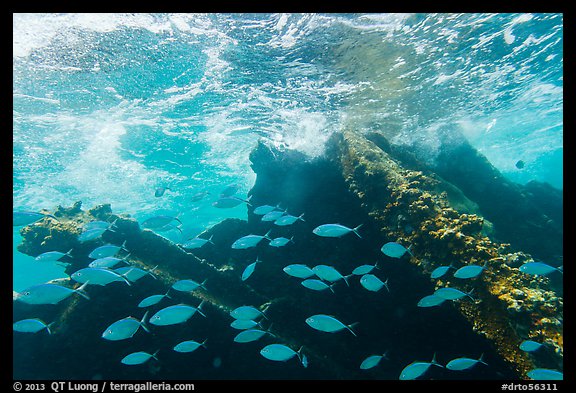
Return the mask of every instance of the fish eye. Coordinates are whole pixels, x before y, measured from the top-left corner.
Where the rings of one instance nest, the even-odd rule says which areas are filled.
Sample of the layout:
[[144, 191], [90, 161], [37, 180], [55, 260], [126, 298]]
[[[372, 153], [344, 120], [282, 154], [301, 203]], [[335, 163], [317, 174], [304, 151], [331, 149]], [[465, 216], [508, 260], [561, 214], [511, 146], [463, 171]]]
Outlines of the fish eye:
[[24, 293], [23, 291], [23, 295], [28, 296], [30, 295], [30, 292], [29, 291], [25, 291]]
[[113, 332], [112, 329], [109, 329], [107, 333], [110, 334], [114, 333]]

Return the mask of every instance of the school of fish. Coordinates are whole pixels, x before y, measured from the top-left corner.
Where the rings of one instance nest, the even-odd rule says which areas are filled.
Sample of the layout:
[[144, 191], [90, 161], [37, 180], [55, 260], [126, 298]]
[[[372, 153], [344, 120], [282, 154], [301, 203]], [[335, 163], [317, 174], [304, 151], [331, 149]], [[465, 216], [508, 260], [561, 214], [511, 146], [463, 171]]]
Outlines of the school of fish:
[[[56, 304], [75, 294], [80, 295], [88, 301], [90, 297], [86, 290], [91, 285], [105, 286], [117, 282], [130, 286], [147, 275], [155, 278], [153, 268], [149, 271], [132, 266], [125, 240], [121, 245], [107, 244], [94, 248], [88, 256], [94, 260], [87, 266], [71, 274], [70, 278], [82, 285], [74, 289], [51, 283], [34, 285], [17, 294], [16, 300], [35, 305]], [[380, 292], [384, 287], [388, 294], [392, 294], [387, 278], [382, 277], [379, 263], [359, 265], [346, 276], [332, 266], [323, 264], [312, 266], [295, 263], [284, 267], [283, 271], [289, 276], [301, 280], [302, 286], [313, 291], [334, 291], [335, 285], [342, 280], [348, 286], [352, 277], [358, 277], [362, 287], [371, 292]], [[150, 315], [147, 309], [140, 319], [129, 315], [102, 328], [102, 339], [113, 341], [129, 339], [141, 330], [150, 334], [151, 324], [157, 327], [185, 323], [196, 314], [208, 318], [202, 309], [203, 301], [196, 306], [181, 303], [167, 306]], [[267, 329], [261, 323], [267, 319], [266, 308], [253, 305], [243, 305], [231, 311], [231, 328], [239, 330], [233, 341], [237, 343], [254, 342], [267, 335], [275, 339], [279, 338], [271, 331], [272, 321], [267, 321]], [[430, 361], [416, 360], [404, 367], [398, 378], [403, 381], [421, 378], [434, 366], [454, 371], [466, 371], [478, 365], [488, 366], [481, 355], [477, 358], [462, 357], [451, 360], [444, 365], [437, 362], [435, 353]], [[336, 315], [315, 314], [302, 321], [312, 329], [328, 333], [347, 332], [355, 337], [360, 333], [355, 330], [356, 322], [349, 323], [340, 321]], [[285, 344], [275, 343], [264, 346], [260, 351], [261, 356], [271, 361], [284, 362], [296, 358], [303, 367], [308, 367], [308, 359], [302, 346], [296, 350]], [[190, 279], [176, 281], [163, 293], [150, 295], [139, 302], [138, 309], [146, 309], [172, 297], [170, 291], [192, 292], [198, 289], [209, 291], [206, 280], [200, 283]], [[278, 205], [264, 205], [253, 208], [252, 213], [261, 216], [261, 220], [279, 226], [289, 226], [305, 220], [303, 215], [290, 215]], [[457, 288], [443, 287], [418, 301], [417, 307], [435, 307], [449, 301], [475, 300], [471, 291], [465, 292]], [[246, 249], [255, 247], [265, 240], [269, 246], [279, 249], [297, 241], [292, 237], [271, 237], [273, 228], [263, 235], [251, 234], [241, 237], [232, 243], [231, 249]], [[320, 237], [340, 238], [352, 233], [361, 240], [361, 224], [352, 228], [336, 223], [325, 223], [314, 228], [312, 233]], [[176, 217], [160, 215], [148, 218], [140, 223], [142, 227], [160, 232], [175, 229], [181, 232], [182, 222]], [[235, 196], [241, 186], [233, 184], [223, 189], [218, 198], [212, 205], [216, 208], [233, 208], [243, 203], [252, 207], [250, 200]], [[105, 231], [114, 231], [115, 222], [94, 221], [86, 224], [78, 238], [81, 243], [100, 238]], [[38, 333], [45, 330], [50, 336], [52, 323], [47, 323], [37, 318], [29, 318], [13, 323], [13, 331], [23, 333]], [[411, 248], [391, 240], [381, 247], [381, 252], [390, 260], [413, 256]], [[159, 361], [160, 348], [152, 354], [142, 351], [125, 354], [120, 363], [135, 367], [151, 360]], [[528, 262], [518, 268], [521, 272], [531, 275], [548, 275], [556, 272], [563, 273], [562, 267], [556, 268], [541, 262]], [[29, 211], [14, 211], [13, 226], [29, 225], [46, 217], [57, 218], [49, 214]], [[48, 251], [36, 257], [36, 262], [66, 264], [65, 259], [74, 258], [73, 249], [66, 251]], [[461, 280], [474, 280], [490, 267], [469, 264], [455, 270], [453, 276]], [[388, 358], [388, 350], [382, 353], [370, 354], [357, 366], [362, 370], [375, 368]], [[557, 370], [535, 369], [526, 374], [532, 379], [539, 380], [563, 379], [563, 374]], [[201, 341], [185, 340], [171, 348], [174, 352], [189, 353], [201, 347], [207, 348], [207, 339]], [[212, 238], [194, 237], [178, 244], [186, 251], [214, 245]], [[246, 266], [238, 279], [244, 281], [249, 280], [262, 262], [258, 257]], [[521, 350], [528, 352], [542, 351], [545, 344], [526, 339], [520, 346]], [[436, 268], [431, 274], [432, 279], [439, 279], [456, 267], [449, 265]], [[172, 189], [168, 185], [155, 189], [155, 197], [160, 197]], [[210, 194], [202, 191], [191, 199], [200, 200]], [[122, 257], [117, 257], [121, 252], [128, 253]]]

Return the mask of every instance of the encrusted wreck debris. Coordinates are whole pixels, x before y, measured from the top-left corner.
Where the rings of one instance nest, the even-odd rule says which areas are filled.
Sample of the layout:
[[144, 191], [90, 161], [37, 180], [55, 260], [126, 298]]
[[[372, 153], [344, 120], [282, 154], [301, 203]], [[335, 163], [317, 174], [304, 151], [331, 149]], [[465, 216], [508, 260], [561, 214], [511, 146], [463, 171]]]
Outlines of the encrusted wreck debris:
[[[84, 212], [80, 202], [69, 208], [58, 207], [52, 215], [22, 229], [21, 252], [34, 256], [53, 250], [72, 251], [65, 273], [70, 274], [90, 264], [89, 252], [104, 243], [125, 244], [130, 253], [128, 263], [153, 273], [130, 285], [121, 282], [108, 286], [88, 286], [89, 300], [74, 296], [56, 305], [36, 306], [14, 302], [14, 321], [34, 316], [53, 323], [50, 337], [15, 335], [14, 378], [135, 378], [135, 372], [118, 363], [130, 350], [160, 351], [158, 364], [150, 363], [148, 378], [172, 379], [270, 379], [279, 369], [257, 353], [266, 343], [277, 342], [302, 351], [309, 359], [309, 368], [288, 361], [277, 378], [320, 379], [397, 379], [402, 367], [420, 357], [429, 359], [435, 351], [440, 362], [466, 354], [472, 348], [481, 348], [489, 362], [499, 372], [477, 371], [490, 378], [527, 378], [526, 373], [536, 367], [562, 369], [563, 341], [562, 300], [546, 277], [527, 276], [516, 268], [531, 259], [530, 255], [493, 240], [477, 205], [456, 187], [429, 171], [409, 169], [387, 149], [384, 138], [373, 135], [371, 140], [348, 130], [329, 139], [326, 156], [310, 161], [295, 151], [276, 151], [260, 143], [250, 156], [258, 179], [250, 192], [253, 206], [279, 204], [293, 214], [304, 214], [306, 220], [285, 228], [265, 223], [248, 208], [248, 221], [227, 219], [207, 230], [203, 236], [215, 244], [189, 251], [145, 228], [128, 215], [114, 214], [110, 205], [101, 205]], [[110, 323], [130, 315], [140, 320], [146, 310], [135, 307], [146, 296], [165, 293], [173, 283], [184, 278], [206, 283], [204, 289], [175, 294], [173, 303], [183, 302], [197, 307], [202, 301], [206, 318], [194, 316], [192, 322], [141, 333], [121, 342], [108, 342], [99, 336]], [[355, 278], [333, 284], [334, 293], [309, 291], [281, 270], [288, 264], [330, 264], [347, 276], [358, 265], [378, 262], [379, 276], [389, 278], [390, 293], [366, 291]], [[266, 312], [272, 336], [260, 339], [263, 343], [236, 344], [232, 339], [238, 332], [231, 328], [229, 312], [240, 305], [253, 305]], [[358, 322], [357, 337], [345, 333], [325, 334], [313, 331], [304, 322], [307, 317], [320, 313], [334, 315], [347, 324]], [[417, 308], [418, 299], [446, 285], [472, 293], [476, 301], [463, 300], [431, 309]], [[231, 250], [233, 241], [248, 234], [263, 234], [270, 230], [277, 236], [293, 237], [294, 243], [280, 250], [263, 243], [250, 250]], [[472, 264], [487, 266], [479, 277], [465, 281], [448, 275], [433, 281], [429, 273], [438, 266], [451, 264], [456, 267]], [[171, 347], [191, 336], [199, 341], [208, 337], [207, 351], [197, 355], [193, 368], [185, 365]], [[336, 239], [319, 238], [311, 233], [317, 225], [334, 222], [354, 227], [362, 224], [362, 238], [353, 236]], [[85, 223], [96, 220], [114, 222], [114, 231], [105, 231], [101, 238], [82, 243], [77, 239]], [[412, 255], [393, 260], [380, 253], [380, 247], [390, 240], [410, 247]], [[381, 354], [390, 348], [390, 364], [366, 372], [358, 367], [367, 355]], [[549, 350], [535, 355], [520, 351], [519, 344], [527, 338], [545, 343]], [[257, 259], [261, 260], [251, 278], [245, 281], [240, 278], [245, 267]], [[439, 368], [437, 378], [462, 378]], [[213, 366], [215, 358], [224, 359], [222, 369]], [[61, 280], [63, 285], [74, 286], [74, 281]]]
[[478, 302], [459, 302], [454, 304], [472, 325], [474, 330], [482, 334], [492, 341], [499, 354], [512, 365], [519, 375], [524, 375], [535, 366], [533, 357], [519, 349], [519, 345], [525, 338], [548, 343], [556, 353], [554, 367], [562, 368], [563, 337], [562, 322], [563, 301], [550, 286], [548, 278], [529, 276], [516, 269], [523, 263], [532, 259], [527, 254], [510, 252], [509, 245], [494, 242], [482, 233], [483, 218], [475, 214], [460, 213], [451, 207], [448, 194], [454, 189], [435, 174], [427, 175], [420, 171], [407, 170], [374, 143], [352, 132], [345, 132], [338, 135], [338, 141], [335, 145], [343, 175], [349, 188], [359, 199], [371, 218], [379, 224], [380, 230], [384, 236], [412, 246], [414, 256], [409, 262], [416, 265], [428, 276], [436, 267], [450, 264], [456, 268], [469, 264], [487, 265], [486, 271], [476, 280], [466, 283], [454, 278], [437, 280], [436, 287], [456, 286], [467, 291], [473, 290]]

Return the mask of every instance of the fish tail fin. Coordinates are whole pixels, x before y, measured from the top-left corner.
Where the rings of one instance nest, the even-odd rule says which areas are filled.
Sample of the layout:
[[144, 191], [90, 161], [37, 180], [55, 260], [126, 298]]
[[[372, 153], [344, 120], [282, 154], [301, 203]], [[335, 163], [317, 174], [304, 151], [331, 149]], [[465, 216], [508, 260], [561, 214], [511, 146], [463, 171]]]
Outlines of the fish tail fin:
[[296, 350], [296, 354], [300, 362], [300, 363], [304, 364], [304, 361], [302, 357], [303, 356], [302, 352], [303, 346], [301, 346], [298, 350], [297, 352]]
[[289, 240], [290, 242], [294, 243], [294, 239], [293, 241], [294, 237], [293, 235]]
[[170, 286], [164, 295], [166, 297], [170, 299], [172, 299], [169, 295], [169, 293], [171, 288]]
[[363, 223], [352, 229], [352, 230], [359, 238], [363, 238], [362, 237], [359, 233], [358, 230], [364, 225]]
[[272, 321], [269, 326], [265, 329], [266, 333], [270, 334], [273, 337], [277, 337], [270, 331], [273, 325]]
[[263, 237], [268, 240], [271, 241], [271, 238], [269, 236], [272, 230], [270, 228], [270, 231], [269, 229]]
[[212, 240], [214, 235], [213, 233], [207, 241], [212, 244], [215, 245], [215, 244]]
[[147, 317], [149, 313], [149, 310], [147, 310], [142, 318], [140, 322], [140, 324], [142, 327], [146, 332], [151, 333], [151, 332], [145, 322]]
[[303, 220], [304, 214], [303, 212], [299, 217], [298, 215], [298, 220], [305, 222], [304, 218]]
[[376, 261], [374, 265], [374, 266], [376, 269], [380, 269], [380, 267], [378, 265], [378, 261]]
[[196, 308], [199, 313], [206, 318], [206, 316], [203, 312], [202, 310], [202, 306], [204, 305], [206, 301], [204, 300], [202, 300], [200, 304], [199, 304], [197, 308]]
[[407, 249], [406, 249], [409, 254], [413, 257], [414, 257], [414, 255], [411, 250], [412, 244], [410, 244]]
[[354, 274], [350, 274], [346, 276], [343, 276], [344, 281], [349, 288], [349, 284], [348, 280], [349, 278], [354, 276]]
[[57, 217], [53, 215], [49, 214], [44, 214], [45, 217], [49, 217], [57, 221], [59, 221]]
[[250, 202], [250, 201], [253, 195], [249, 195], [247, 199], [243, 201], [249, 206], [253, 206], [252, 205]]
[[469, 298], [475, 302], [476, 302], [477, 299], [471, 296], [474, 290], [474, 288], [473, 288], [467, 293], [466, 294]]
[[207, 337], [201, 344], [201, 346], [205, 348], [206, 349], [207, 349], [206, 342], [208, 341]]
[[482, 353], [479, 358], [478, 361], [479, 362], [485, 365], [489, 365], [484, 361], [484, 353]]
[[152, 273], [157, 269], [159, 265], [154, 266], [151, 270], [147, 270], [147, 274], [151, 276], [153, 278], [157, 280], [157, 276]]
[[359, 323], [360, 322], [356, 322], [346, 326], [346, 327], [354, 336], [358, 336], [357, 335], [352, 328], [357, 326]]
[[384, 285], [389, 293], [390, 293], [390, 289], [388, 284], [389, 278], [388, 278], [384, 281]]
[[118, 278], [119, 276], [126, 284], [130, 286], [132, 285], [128, 279], [127, 277], [134, 269], [134, 267], [133, 267], [127, 271], [123, 274], [118, 274]]
[[89, 282], [89, 280], [76, 289], [75, 288], [75, 292], [79, 294], [88, 300], [90, 300], [90, 298], [86, 292], [85, 293], [85, 289]]
[[433, 365], [443, 368], [445, 367], [441, 365], [441, 364], [437, 362], [436, 357], [436, 351], [433, 355], [433, 357], [430, 363]]
[[157, 355], [160, 351], [160, 349], [158, 349], [150, 356], [153, 358], [157, 361], [159, 361], [159, 358], [158, 360]]
[[202, 283], [200, 283], [199, 287], [205, 290], [207, 290], [207, 288], [203, 285], [208, 281], [207, 277]]
[[51, 336], [52, 332], [50, 328], [53, 324], [54, 326], [55, 321], [53, 322], [49, 323], [51, 324], [46, 325], [46, 329], [48, 333], [49, 334], [50, 334]]
[[[126, 247], [126, 241], [128, 240], [124, 240], [120, 247], [121, 247], [121, 249], [127, 252], [129, 252], [129, 251]], [[131, 253], [127, 254], [130, 255], [130, 254]]]
[[563, 265], [562, 265], [558, 267], [557, 269], [562, 275], [563, 273]]
[[336, 284], [334, 283], [328, 286], [328, 288], [332, 291], [330, 292], [335, 293], [334, 288], [333, 290], [333, 286]]
[[65, 256], [67, 256], [72, 258], [71, 251], [72, 253], [73, 249], [72, 247], [71, 249], [67, 251], [64, 255]]

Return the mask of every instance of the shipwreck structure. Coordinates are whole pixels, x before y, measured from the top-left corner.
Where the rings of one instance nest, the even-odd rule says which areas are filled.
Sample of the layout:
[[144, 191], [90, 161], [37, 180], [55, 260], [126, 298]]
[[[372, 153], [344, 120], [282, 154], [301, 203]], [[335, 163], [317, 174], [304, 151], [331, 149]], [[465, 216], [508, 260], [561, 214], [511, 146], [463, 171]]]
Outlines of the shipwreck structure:
[[[47, 217], [21, 229], [23, 241], [18, 250], [32, 256], [54, 250], [73, 250], [66, 272], [70, 274], [89, 265], [89, 252], [102, 243], [126, 244], [131, 265], [152, 272], [131, 285], [121, 282], [87, 288], [90, 300], [75, 295], [56, 305], [30, 305], [14, 301], [13, 320], [35, 317], [51, 323], [52, 334], [14, 334], [14, 378], [87, 379], [397, 379], [403, 367], [415, 360], [430, 360], [435, 352], [440, 364], [461, 356], [477, 358], [483, 353], [487, 365], [464, 373], [436, 368], [427, 377], [439, 379], [527, 379], [526, 373], [533, 368], [563, 369], [563, 303], [560, 279], [522, 274], [517, 268], [525, 261], [562, 254], [561, 197], [548, 204], [532, 199], [528, 189], [508, 182], [466, 144], [459, 148], [475, 159], [466, 161], [467, 176], [459, 177], [454, 163], [457, 151], [446, 152], [446, 159], [433, 169], [404, 148], [391, 146], [382, 134], [362, 135], [349, 130], [331, 136], [324, 156], [311, 161], [296, 151], [278, 151], [260, 142], [249, 157], [258, 179], [250, 192], [252, 206], [278, 204], [292, 214], [304, 214], [304, 220], [282, 228], [263, 221], [248, 206], [248, 220], [226, 219], [202, 234], [214, 243], [189, 251], [150, 230], [144, 229], [131, 216], [115, 214], [109, 204], [83, 210], [80, 202], [71, 207], [58, 207]], [[171, 298], [151, 308], [151, 313], [169, 304], [184, 303], [201, 307], [207, 318], [195, 314], [186, 324], [151, 328], [151, 334], [140, 330], [130, 339], [111, 343], [101, 338], [102, 331], [112, 322], [131, 315], [140, 320], [146, 311], [136, 306], [146, 296], [165, 293], [175, 281], [183, 279], [205, 282], [205, 287], [186, 293], [171, 291]], [[329, 264], [350, 277], [331, 286], [333, 291], [316, 292], [303, 287], [299, 279], [286, 275], [281, 268], [293, 264]], [[261, 325], [271, 333], [256, 342], [240, 344], [233, 340], [238, 331], [230, 327], [230, 311], [241, 305], [253, 305], [266, 313]], [[294, 360], [285, 363], [266, 360], [258, 353], [263, 346], [276, 341], [304, 353], [310, 361], [307, 369]], [[428, 308], [417, 307], [418, 300], [441, 287], [453, 287], [472, 294], [475, 300], [464, 299]], [[326, 333], [313, 330], [304, 322], [309, 316], [322, 313], [334, 316], [355, 328], [356, 337], [348, 332]], [[293, 238], [293, 242], [281, 248], [269, 247], [266, 241], [248, 250], [231, 249], [233, 241], [248, 234], [263, 234], [271, 230], [273, 237]], [[378, 264], [373, 273], [389, 283], [390, 291], [369, 292], [351, 272], [361, 264]], [[465, 281], [448, 274], [436, 280], [429, 275], [437, 266], [450, 265], [456, 268], [470, 264], [487, 266], [479, 277]], [[314, 227], [327, 223], [339, 223], [352, 227], [362, 224], [360, 237], [322, 238], [311, 233]], [[514, 227], [497, 214], [499, 201], [485, 197], [500, 188], [519, 202], [506, 207], [512, 220], [530, 214], [530, 219]], [[84, 224], [96, 220], [115, 222], [114, 232], [106, 231], [101, 238], [81, 243], [78, 238]], [[157, 353], [160, 360], [129, 368], [119, 363], [124, 355], [139, 350]], [[398, 259], [386, 257], [379, 248], [390, 240], [410, 247], [411, 252]], [[190, 339], [207, 340], [205, 347], [190, 354], [180, 354], [171, 349], [179, 342]], [[524, 232], [547, 240], [540, 256], [526, 252]], [[358, 368], [364, 357], [387, 352], [387, 359], [372, 370]], [[520, 351], [519, 344], [528, 338], [546, 344], [537, 354]], [[257, 258], [262, 261], [248, 280], [241, 280], [242, 271]], [[488, 172], [491, 176], [478, 176], [483, 188], [472, 187], [470, 177]], [[62, 286], [79, 286], [72, 280], [61, 280]]]

